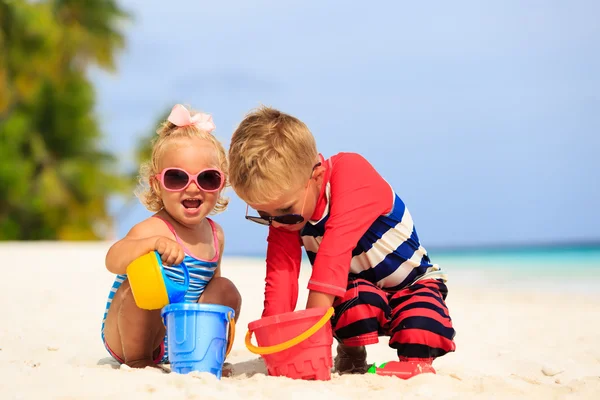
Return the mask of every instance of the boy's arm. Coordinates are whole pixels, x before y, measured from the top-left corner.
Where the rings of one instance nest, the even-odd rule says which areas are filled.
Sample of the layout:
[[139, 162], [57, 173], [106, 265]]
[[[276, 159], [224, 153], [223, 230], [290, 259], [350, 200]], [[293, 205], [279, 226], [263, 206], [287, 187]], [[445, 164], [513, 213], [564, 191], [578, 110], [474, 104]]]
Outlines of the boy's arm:
[[348, 153], [339, 156], [332, 170], [330, 181], [331, 196], [329, 218], [326, 223], [324, 236], [317, 253], [308, 287], [310, 291], [306, 308], [331, 306], [336, 296], [340, 297], [345, 295], [353, 250], [357, 245], [359, 240], [378, 217], [391, 211], [393, 204], [393, 192], [390, 186], [371, 165], [368, 161], [358, 154]]
[[295, 309], [298, 295], [298, 282], [301, 260], [301, 245], [299, 232], [294, 232], [280, 229], [270, 226], [267, 240], [268, 244], [266, 262], [267, 266], [263, 317], [292, 311]]
[[306, 308], [320, 308], [324, 307], [328, 308], [332, 306], [334, 302], [336, 295], [320, 292], [321, 291], [310, 290], [309, 293]]

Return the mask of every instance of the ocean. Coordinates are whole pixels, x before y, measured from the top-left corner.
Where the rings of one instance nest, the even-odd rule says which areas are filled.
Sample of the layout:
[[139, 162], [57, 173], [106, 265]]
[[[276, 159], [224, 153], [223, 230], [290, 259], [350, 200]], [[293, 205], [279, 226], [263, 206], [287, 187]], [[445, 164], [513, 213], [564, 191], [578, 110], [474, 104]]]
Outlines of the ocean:
[[[498, 287], [504, 289], [510, 288], [521, 289], [526, 286], [532, 291], [543, 291], [549, 293], [557, 291], [581, 294], [600, 294], [600, 245], [558, 245], [538, 247], [531, 246], [470, 249], [432, 249], [428, 251], [432, 262], [439, 265], [448, 275], [448, 284], [451, 292], [453, 285], [483, 285], [490, 288]], [[264, 262], [265, 254], [257, 252], [246, 254], [229, 252], [226, 256], [238, 258], [248, 258], [258, 262]], [[308, 259], [304, 255], [302, 268], [311, 269]]]

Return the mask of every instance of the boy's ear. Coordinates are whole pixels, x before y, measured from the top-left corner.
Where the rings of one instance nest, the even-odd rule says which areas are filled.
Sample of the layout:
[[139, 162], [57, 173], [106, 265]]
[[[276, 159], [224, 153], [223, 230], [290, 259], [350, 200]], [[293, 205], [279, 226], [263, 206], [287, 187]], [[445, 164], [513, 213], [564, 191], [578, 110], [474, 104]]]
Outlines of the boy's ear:
[[313, 176], [315, 180], [320, 181], [324, 178], [325, 170], [325, 168], [322, 164], [315, 169], [314, 174]]

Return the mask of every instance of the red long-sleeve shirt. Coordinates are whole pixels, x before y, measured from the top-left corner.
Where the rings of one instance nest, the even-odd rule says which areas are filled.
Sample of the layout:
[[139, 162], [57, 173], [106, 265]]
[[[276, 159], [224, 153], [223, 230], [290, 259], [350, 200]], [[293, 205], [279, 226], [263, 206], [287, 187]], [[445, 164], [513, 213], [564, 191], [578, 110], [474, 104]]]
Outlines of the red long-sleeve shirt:
[[[390, 186], [377, 172], [366, 159], [356, 153], [339, 153], [323, 163], [325, 170], [324, 179], [315, 210], [308, 224], [317, 224], [326, 217], [325, 230], [313, 264], [313, 270], [307, 289], [343, 297], [346, 290], [353, 250], [360, 239], [378, 217], [391, 211], [394, 201], [394, 193]], [[295, 310], [298, 294], [298, 282], [301, 260], [301, 248], [303, 244], [299, 231], [293, 232], [269, 226], [268, 243], [266, 263], [267, 268], [263, 317]]]

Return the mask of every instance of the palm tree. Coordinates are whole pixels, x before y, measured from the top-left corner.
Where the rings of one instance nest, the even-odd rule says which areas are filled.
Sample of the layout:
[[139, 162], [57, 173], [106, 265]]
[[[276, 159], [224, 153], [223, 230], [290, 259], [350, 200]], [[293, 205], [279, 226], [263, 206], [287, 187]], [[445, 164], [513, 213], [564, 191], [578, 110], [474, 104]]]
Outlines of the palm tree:
[[124, 47], [124, 37], [119, 29], [118, 24], [132, 17], [120, 8], [115, 0], [52, 0], [51, 3], [57, 22], [63, 26], [61, 43], [64, 53], [64, 59], [72, 68], [85, 69], [91, 63], [110, 71], [115, 71], [115, 53]]
[[94, 239], [102, 236], [110, 222], [105, 203], [109, 195], [126, 187], [128, 182], [113, 170], [114, 158], [99, 148], [101, 135], [93, 111], [95, 98], [93, 89], [85, 74], [91, 65], [114, 71], [114, 53], [123, 47], [124, 39], [117, 25], [126, 15], [113, 0], [58, 0], [34, 3], [16, 0], [0, 4], [0, 94], [0, 155], [6, 163], [0, 169], [0, 187], [8, 189], [0, 192], [0, 238], [27, 239]]

